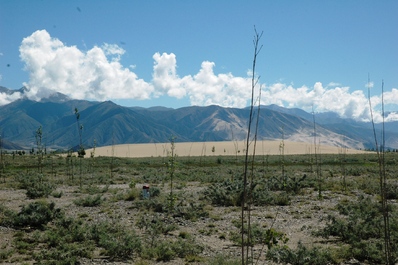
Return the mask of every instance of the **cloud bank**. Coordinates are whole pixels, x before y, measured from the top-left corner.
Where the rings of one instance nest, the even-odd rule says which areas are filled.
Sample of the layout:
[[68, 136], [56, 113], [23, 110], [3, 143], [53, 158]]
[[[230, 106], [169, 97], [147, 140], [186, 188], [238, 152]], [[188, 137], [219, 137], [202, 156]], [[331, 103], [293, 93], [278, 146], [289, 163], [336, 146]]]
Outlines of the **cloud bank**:
[[[251, 94], [251, 78], [250, 71], [246, 77], [236, 77], [230, 73], [214, 74], [215, 62], [203, 61], [199, 72], [193, 75], [179, 76], [177, 72], [177, 64], [176, 55], [172, 53], [155, 53], [153, 57], [154, 63], [153, 67], [152, 80], [148, 81], [139, 78], [132, 68], [126, 68], [120, 62], [125, 50], [114, 44], [105, 44], [101, 46], [96, 46], [86, 51], [81, 51], [75, 46], [68, 46], [56, 38], [51, 37], [47, 30], [38, 30], [28, 37], [24, 38], [20, 47], [20, 57], [25, 65], [25, 69], [29, 74], [29, 82], [23, 84], [28, 88], [27, 97], [36, 100], [47, 97], [55, 92], [59, 92], [75, 99], [103, 100], [126, 99], [147, 100], [165, 95], [179, 99], [188, 97], [192, 105], [198, 105], [202, 106], [215, 104], [226, 107], [247, 107]], [[286, 107], [295, 107], [318, 112], [333, 111], [344, 117], [362, 121], [370, 121], [370, 115], [368, 99], [362, 90], [350, 92], [350, 88], [333, 83], [326, 85], [318, 82], [312, 87], [303, 86], [297, 87], [281, 83], [269, 84], [261, 84], [262, 91], [261, 104], [275, 104]], [[394, 88], [384, 94], [384, 103], [397, 105], [398, 99], [398, 89]], [[22, 96], [16, 93], [12, 95], [0, 94], [0, 105], [7, 104]], [[376, 110], [380, 109], [381, 99], [380, 94], [371, 98], [372, 107]], [[374, 111], [375, 122], [382, 121], [380, 111]], [[386, 120], [398, 120], [398, 114], [393, 113], [388, 116]]]

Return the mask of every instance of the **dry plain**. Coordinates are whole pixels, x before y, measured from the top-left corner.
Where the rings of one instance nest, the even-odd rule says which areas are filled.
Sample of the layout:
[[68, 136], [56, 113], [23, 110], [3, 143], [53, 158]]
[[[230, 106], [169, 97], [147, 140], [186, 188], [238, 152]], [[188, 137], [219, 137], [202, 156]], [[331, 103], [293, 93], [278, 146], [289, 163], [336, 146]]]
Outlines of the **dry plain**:
[[[175, 142], [175, 151], [178, 156], [233, 156], [238, 155], [240, 156], [245, 154], [246, 142], [244, 141], [222, 141], [218, 142]], [[95, 156], [137, 157], [152, 157], [167, 156], [167, 154], [170, 150], [170, 143], [147, 143], [143, 144], [128, 144], [100, 147], [96, 147], [95, 152]], [[361, 150], [350, 149], [326, 145], [316, 145], [316, 151], [314, 144], [303, 142], [284, 141], [284, 149], [283, 151], [285, 155], [308, 154], [313, 154], [315, 151], [320, 154], [337, 154], [344, 152], [347, 154], [356, 154], [365, 153], [365, 151]], [[275, 140], [271, 141], [257, 141], [255, 151], [256, 149], [256, 155], [277, 155], [281, 154], [281, 140]], [[252, 153], [253, 144], [251, 144], [249, 148], [250, 153]], [[90, 149], [86, 151], [88, 154], [94, 150]]]
[[[239, 182], [244, 166], [244, 142], [229, 142], [175, 143], [176, 152], [173, 186], [173, 208], [168, 208], [171, 189], [170, 170], [170, 143], [117, 145], [96, 148], [95, 157], [81, 160], [76, 157], [49, 156], [44, 159], [42, 173], [46, 182], [51, 183], [53, 190], [47, 197], [32, 198], [28, 196], [28, 188], [24, 179], [37, 178], [37, 156], [16, 157], [6, 156], [6, 164], [0, 185], [0, 261], [4, 264], [73, 264], [131, 264], [209, 264], [213, 265], [240, 264], [240, 246], [236, 239], [241, 212], [239, 204]], [[328, 215], [340, 216], [337, 209], [342, 203], [355, 202], [364, 195], [377, 200], [378, 181], [376, 157], [374, 153], [328, 146], [317, 146], [316, 153], [312, 144], [285, 141], [281, 150], [281, 141], [258, 141], [256, 148], [256, 158], [254, 174], [258, 183], [258, 202], [251, 207], [252, 224], [263, 232], [272, 229], [288, 240], [284, 243], [280, 239], [276, 245], [284, 245], [294, 253], [300, 243], [308, 249], [318, 248], [331, 255], [327, 263], [320, 263], [313, 258], [306, 263], [307, 256], [297, 258], [293, 264], [378, 264], [374, 261], [352, 253], [349, 244], [336, 237], [326, 238], [314, 235], [328, 225]], [[12, 224], [8, 219], [6, 209], [21, 213], [24, 206], [38, 202], [53, 203], [64, 215], [63, 219], [54, 219], [40, 229]], [[287, 264], [282, 261], [272, 261], [266, 257], [268, 249], [264, 242], [257, 242], [253, 247], [253, 255], [260, 264]], [[397, 154], [387, 155], [389, 181], [398, 188], [396, 176]], [[144, 185], [150, 185], [151, 191], [158, 193], [148, 200], [139, 195]], [[141, 248], [130, 252], [124, 248], [131, 241], [140, 240]], [[92, 236], [93, 229], [98, 232], [101, 227], [108, 227], [108, 235]], [[123, 243], [123, 234], [130, 236], [131, 240]], [[286, 183], [281, 186], [280, 179], [286, 175]], [[314, 162], [315, 152], [319, 159], [319, 166]], [[65, 233], [60, 224], [66, 225], [69, 232]], [[322, 184], [321, 197], [318, 188], [318, 183]], [[317, 171], [323, 178], [318, 182]], [[391, 199], [391, 203], [395, 205], [397, 200]], [[88, 155], [94, 150], [87, 150]]]

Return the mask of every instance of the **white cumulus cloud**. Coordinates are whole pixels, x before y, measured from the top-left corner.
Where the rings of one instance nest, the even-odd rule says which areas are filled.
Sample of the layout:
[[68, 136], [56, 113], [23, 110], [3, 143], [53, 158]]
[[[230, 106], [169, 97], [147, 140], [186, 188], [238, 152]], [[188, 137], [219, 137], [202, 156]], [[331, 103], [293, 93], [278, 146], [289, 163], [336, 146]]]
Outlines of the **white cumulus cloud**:
[[2, 93], [0, 91], [0, 106], [8, 104], [12, 102], [21, 98], [21, 94], [18, 92], [16, 92], [12, 94]]
[[148, 99], [153, 91], [153, 86], [143, 80], [138, 78], [136, 74], [128, 69], [123, 67], [119, 61], [125, 51], [116, 45], [104, 44], [103, 48], [96, 46], [86, 52], [82, 52], [75, 46], [66, 46], [60, 40], [51, 37], [47, 31], [40, 30], [33, 33], [30, 37], [24, 38], [20, 47], [20, 56], [25, 65], [25, 70], [29, 72], [30, 79], [29, 82], [24, 84], [29, 90], [28, 96], [33, 99], [39, 99], [47, 96], [55, 91], [65, 94], [73, 98], [80, 99], [91, 99], [100, 100], [125, 98], [144, 99]]
[[225, 74], [215, 74], [213, 70], [215, 63], [207, 61], [202, 62], [201, 68], [197, 74], [192, 76], [188, 75], [183, 77], [179, 77], [176, 72], [177, 66], [176, 57], [173, 53], [169, 54], [165, 53], [161, 54], [157, 53], [153, 56], [154, 61], [153, 84], [159, 93], [164, 93], [173, 97], [180, 98], [188, 96], [192, 105], [219, 105], [229, 107], [243, 107], [247, 106], [247, 101], [250, 96], [251, 88], [251, 78], [234, 77], [231, 73]]
[[[83, 51], [74, 46], [68, 46], [58, 39], [53, 37], [45, 30], [40, 30], [23, 39], [20, 49], [20, 57], [25, 65], [25, 69], [29, 74], [29, 81], [23, 84], [28, 88], [27, 96], [32, 99], [39, 100], [55, 92], [59, 92], [76, 99], [102, 100], [117, 99], [150, 99], [165, 95], [179, 99], [184, 98], [189, 98], [191, 104], [203, 106], [212, 104], [227, 107], [247, 107], [251, 94], [251, 74], [249, 70], [246, 77], [238, 77], [230, 73], [215, 73], [216, 64], [207, 60], [202, 62], [199, 72], [191, 75], [179, 76], [177, 72], [177, 61], [175, 53], [155, 53], [153, 57], [154, 63], [153, 67], [152, 80], [148, 81], [141, 79], [134, 73], [135, 65], [125, 67], [119, 62], [126, 51], [116, 44], [105, 44]], [[362, 121], [369, 121], [371, 116], [367, 96], [362, 90], [351, 91], [349, 87], [333, 82], [325, 86], [320, 82], [316, 82], [312, 87], [304, 86], [296, 87], [282, 83], [267, 84], [258, 84], [257, 89], [261, 86], [262, 90], [261, 101], [262, 105], [275, 104], [286, 107], [295, 107], [310, 111], [323, 112], [330, 111], [335, 112], [344, 117]], [[381, 95], [372, 95], [371, 100], [375, 122], [383, 120], [380, 112], [382, 99]], [[397, 106], [398, 98], [398, 89], [394, 88], [390, 91], [384, 92], [384, 103]], [[0, 106], [18, 99], [21, 95], [17, 93], [10, 95], [2, 93], [0, 97]], [[398, 113], [390, 113], [386, 120], [398, 120]], [[369, 89], [375, 86], [371, 81], [364, 86]]]
[[105, 44], [100, 47], [96, 46], [85, 52], [81, 51], [75, 46], [67, 46], [58, 39], [52, 38], [46, 30], [40, 30], [23, 39], [20, 49], [20, 56], [25, 65], [25, 69], [29, 74], [29, 82], [23, 84], [29, 89], [28, 97], [37, 100], [48, 96], [56, 91], [67, 95], [72, 98], [79, 99], [103, 100], [112, 99], [148, 99], [165, 95], [180, 99], [188, 96], [192, 105], [209, 105], [213, 104], [232, 107], [245, 107], [250, 96], [250, 78], [235, 77], [231, 73], [223, 74], [215, 74], [213, 70], [215, 63], [207, 61], [203, 62], [200, 70], [197, 74], [180, 77], [177, 73], [177, 64], [176, 55], [172, 53], [154, 53], [153, 79], [149, 82], [139, 79], [132, 67], [126, 68], [121, 65], [120, 60], [125, 51], [116, 44]]
[[[296, 88], [291, 85], [287, 85], [282, 83], [278, 83], [267, 86], [262, 93], [262, 104], [274, 104], [291, 108], [301, 108], [311, 113], [313, 107], [316, 112], [337, 112], [341, 117], [354, 119], [360, 121], [371, 121], [371, 116], [368, 97], [362, 90], [357, 90], [350, 92], [349, 87], [343, 87], [336, 83], [331, 83], [325, 87], [320, 82], [316, 82], [312, 88], [305, 86]], [[382, 122], [382, 115], [379, 109], [382, 101], [380, 96], [371, 96], [371, 103], [375, 122]], [[384, 92], [384, 104], [398, 104], [398, 90], [393, 88], [391, 92]], [[385, 119], [388, 121], [397, 120], [397, 113], [392, 113]]]

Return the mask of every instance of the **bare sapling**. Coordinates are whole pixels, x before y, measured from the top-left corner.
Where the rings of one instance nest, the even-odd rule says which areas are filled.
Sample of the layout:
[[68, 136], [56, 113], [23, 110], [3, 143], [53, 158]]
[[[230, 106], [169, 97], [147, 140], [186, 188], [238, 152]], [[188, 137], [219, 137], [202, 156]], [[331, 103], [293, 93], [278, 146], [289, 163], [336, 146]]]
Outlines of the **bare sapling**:
[[318, 158], [318, 156], [320, 145], [320, 143], [317, 143], [317, 134], [315, 116], [314, 109], [312, 109], [313, 123], [313, 131], [314, 151], [314, 158], [315, 162], [316, 176], [318, 187], [318, 198], [322, 198], [322, 176], [321, 172], [320, 153]]
[[113, 178], [113, 173], [115, 166], [115, 143], [114, 134], [112, 137], [111, 157], [110, 168], [110, 177]]
[[281, 169], [281, 175], [283, 188], [286, 188], [287, 182], [287, 177], [285, 171], [285, 144], [284, 137], [285, 139], [284, 133], [284, 129], [282, 125], [281, 132], [281, 141], [279, 147], [279, 152], [280, 156], [279, 157], [280, 161], [279, 161]]
[[174, 194], [173, 193], [173, 181], [175, 170], [176, 161], [175, 146], [175, 137], [173, 136], [170, 137], [171, 150], [169, 154], [168, 165], [168, 172], [170, 180], [170, 191], [168, 200], [169, 202], [168, 208], [170, 213], [174, 208], [175, 201], [176, 199]]
[[235, 155], [236, 160], [236, 164], [238, 164], [238, 156], [239, 150], [238, 141], [234, 136], [233, 130], [231, 126], [231, 137], [234, 145]]
[[6, 182], [5, 175], [5, 160], [3, 148], [3, 141], [2, 136], [0, 131], [0, 179], [2, 176], [4, 184]]
[[91, 158], [90, 169], [91, 173], [95, 172], [94, 171], [95, 165], [95, 156], [96, 144], [96, 140], [94, 139], [93, 143], [93, 147], [91, 152], [90, 153], [90, 160]]
[[78, 128], [79, 138], [79, 143], [78, 156], [79, 160], [80, 178], [80, 187], [82, 184], [82, 160], [84, 157], [86, 153], [84, 148], [83, 145], [82, 136], [83, 130], [83, 126], [80, 122], [80, 114], [77, 108], [75, 108], [75, 114]]
[[[246, 141], [244, 170], [243, 177], [243, 190], [241, 206], [241, 240], [242, 244], [241, 249], [241, 265], [249, 264], [249, 260], [253, 261], [252, 256], [249, 252], [250, 247], [252, 244], [250, 229], [250, 211], [247, 211], [248, 202], [250, 202], [248, 199], [248, 180], [252, 180], [249, 174], [249, 160], [251, 157], [249, 153], [249, 149], [252, 137], [251, 127], [254, 121], [254, 109], [255, 89], [257, 86], [259, 79], [256, 75], [256, 67], [257, 57], [261, 50], [262, 46], [259, 46], [259, 42], [261, 38], [263, 33], [258, 33], [254, 27], [255, 33], [253, 41], [254, 47], [254, 52], [252, 68], [251, 91], [250, 109]], [[246, 221], [248, 224], [247, 232], [249, 233], [245, 234], [245, 225]]]
[[385, 127], [384, 98], [384, 81], [382, 81], [382, 98], [381, 102], [382, 106], [382, 144], [380, 148], [378, 142], [375, 127], [372, 107], [370, 93], [370, 80], [368, 75], [368, 99], [370, 112], [374, 138], [375, 144], [375, 149], [377, 153], [378, 161], [379, 180], [380, 186], [381, 208], [383, 218], [384, 228], [383, 226], [384, 236], [384, 244], [385, 264], [391, 265], [395, 263], [392, 256], [390, 234], [389, 213], [389, 209], [386, 190], [387, 186], [385, 160]]
[[35, 134], [37, 153], [38, 171], [40, 173], [42, 173], [43, 161], [44, 156], [44, 152], [42, 142], [43, 133], [42, 132], [42, 126], [41, 126], [36, 130]]
[[346, 166], [346, 159], [347, 149], [345, 145], [339, 147], [338, 151], [340, 160], [340, 166], [342, 178], [343, 188], [346, 193], [347, 190], [347, 186], [346, 177], [347, 173]]

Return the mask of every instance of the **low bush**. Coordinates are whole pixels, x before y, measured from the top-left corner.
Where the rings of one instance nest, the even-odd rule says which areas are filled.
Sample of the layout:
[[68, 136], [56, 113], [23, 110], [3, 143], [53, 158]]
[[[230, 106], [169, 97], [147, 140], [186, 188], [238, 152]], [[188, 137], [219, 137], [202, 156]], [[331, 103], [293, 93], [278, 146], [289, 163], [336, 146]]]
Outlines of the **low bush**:
[[127, 191], [124, 195], [124, 200], [129, 201], [133, 201], [139, 198], [140, 196], [140, 192], [139, 190], [135, 188], [131, 188], [131, 189]]
[[5, 261], [10, 257], [12, 256], [13, 252], [13, 250], [7, 249], [1, 249], [0, 252], [0, 261]]
[[189, 238], [184, 239], [182, 238], [178, 238], [178, 240], [174, 242], [173, 241], [172, 248], [174, 252], [175, 252], [178, 257], [186, 259], [190, 259], [198, 255], [203, 251], [204, 247], [201, 245], [195, 242], [195, 240], [191, 237]]
[[185, 200], [183, 200], [176, 206], [173, 212], [173, 216], [176, 217], [182, 217], [187, 220], [195, 221], [200, 218], [205, 217], [209, 217], [209, 213], [205, 208], [206, 205], [202, 203], [198, 202], [197, 203], [193, 202], [185, 202]]
[[284, 264], [299, 265], [314, 265], [337, 264], [333, 259], [332, 255], [326, 250], [319, 248], [315, 247], [309, 249], [299, 242], [297, 248], [293, 250], [285, 246], [281, 247], [278, 246], [269, 250], [266, 255], [268, 259], [272, 260], [272, 261]]
[[256, 188], [253, 193], [253, 204], [256, 205], [274, 205], [283, 206], [290, 205], [291, 203], [290, 195], [287, 192], [283, 191], [274, 191], [264, 190], [258, 189]]
[[386, 186], [386, 199], [390, 200], [394, 200], [398, 199], [398, 183], [388, 183]]
[[[383, 250], [384, 240], [384, 226], [380, 203], [375, 201], [370, 197], [361, 196], [357, 201], [343, 201], [339, 203], [337, 207], [338, 211], [341, 216], [331, 215], [327, 216], [327, 223], [325, 227], [313, 234], [327, 238], [332, 236], [338, 238], [345, 243], [349, 244], [351, 256], [360, 261], [369, 261], [373, 263], [384, 263], [384, 254]], [[398, 232], [398, 219], [395, 211], [391, 207], [390, 212], [390, 236], [393, 258], [397, 260]]]
[[[256, 223], [251, 225], [251, 233], [250, 231], [251, 239], [249, 243], [247, 236], [249, 231], [247, 225], [245, 225], [244, 232], [246, 241], [244, 243], [246, 246], [251, 245], [249, 246], [260, 245], [266, 245], [270, 249], [275, 246], [281, 244], [283, 245], [287, 243], [288, 239], [284, 233], [279, 232], [272, 228], [268, 228], [263, 227]], [[241, 221], [237, 220], [232, 223], [238, 228], [239, 232], [231, 232], [230, 236], [230, 240], [241, 247], [242, 243], [241, 226]]]
[[209, 259], [207, 264], [210, 265], [240, 265], [241, 263], [241, 259], [239, 258], [233, 258], [225, 255], [219, 254], [218, 255]]
[[155, 245], [154, 250], [156, 261], [158, 261], [167, 262], [172, 260], [172, 259], [176, 258], [176, 254], [172, 248], [172, 245], [167, 241], [164, 241], [157, 243], [156, 246]]
[[[228, 179], [220, 183], [213, 184], [206, 189], [203, 194], [206, 199], [210, 200], [211, 204], [217, 206], [240, 206], [242, 201], [243, 191], [243, 184], [241, 179], [231, 180]], [[269, 187], [269, 182], [262, 181], [258, 181], [250, 185], [250, 183], [247, 187], [247, 193], [249, 197], [251, 195], [252, 204], [260, 206], [261, 205], [275, 205], [284, 206], [290, 204], [290, 198], [289, 194], [285, 191], [280, 190], [276, 191], [272, 191]]]
[[42, 174], [39, 174], [32, 173], [25, 175], [21, 175], [21, 174], [16, 177], [16, 179], [19, 183], [19, 187], [22, 189], [27, 189], [27, 194], [26, 192], [27, 197], [31, 199], [42, 198], [46, 198], [52, 193], [55, 188], [54, 184], [50, 183], [49, 179]]
[[97, 185], [89, 185], [81, 187], [80, 186], [79, 191], [82, 193], [90, 194], [91, 195], [102, 194], [108, 191], [109, 189], [109, 185], [104, 185], [106, 186], [101, 187]]
[[243, 190], [243, 185], [242, 180], [231, 180], [227, 179], [220, 183], [214, 183], [209, 186], [204, 192], [204, 197], [210, 200], [211, 204], [217, 206], [236, 206], [241, 205]]
[[98, 244], [101, 247], [105, 249], [105, 254], [109, 256], [113, 260], [117, 259], [118, 260], [123, 260], [133, 258], [135, 253], [141, 253], [141, 240], [133, 231], [117, 226], [112, 229], [107, 231], [107, 233], [103, 233], [100, 237]]
[[21, 211], [15, 216], [12, 222], [14, 226], [19, 227], [23, 227], [38, 228], [42, 229], [45, 225], [56, 218], [62, 215], [61, 209], [55, 208], [55, 202], [48, 203], [44, 201], [36, 201], [22, 207]]
[[13, 211], [9, 209], [3, 205], [0, 205], [0, 226], [9, 227], [13, 226], [14, 222], [14, 220], [17, 214]]
[[77, 206], [90, 207], [100, 206], [103, 201], [102, 196], [98, 194], [93, 196], [89, 195], [85, 197], [74, 200], [74, 202]]
[[154, 258], [157, 261], [167, 262], [177, 258], [181, 258], [187, 261], [198, 260], [198, 255], [204, 250], [203, 246], [195, 242], [196, 241], [192, 238], [187, 239], [179, 238], [175, 241], [167, 239], [158, 240], [152, 245], [146, 245], [143, 256], [150, 259]]

